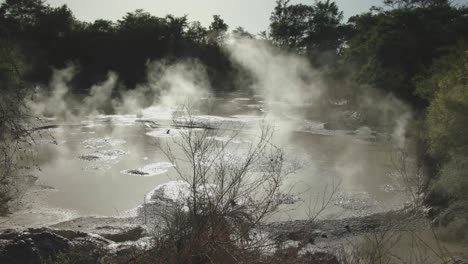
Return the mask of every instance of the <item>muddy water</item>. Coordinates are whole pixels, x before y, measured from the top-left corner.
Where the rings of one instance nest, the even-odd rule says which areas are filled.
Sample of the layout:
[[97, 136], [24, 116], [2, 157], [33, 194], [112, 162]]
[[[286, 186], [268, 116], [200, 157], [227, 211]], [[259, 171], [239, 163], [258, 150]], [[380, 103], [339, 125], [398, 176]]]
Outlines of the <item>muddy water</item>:
[[[168, 109], [157, 108], [141, 112], [137, 115], [119, 116], [104, 116], [72, 124], [63, 124], [58, 128], [51, 131], [56, 145], [44, 138], [39, 147], [39, 152], [41, 171], [37, 173], [42, 184], [52, 186], [55, 190], [49, 192], [44, 201], [51, 207], [72, 210], [79, 215], [124, 215], [129, 210], [143, 203], [145, 194], [159, 185], [177, 179], [177, 175], [166, 158], [156, 146], [157, 143], [171, 143], [177, 136], [177, 131], [169, 126], [170, 113]], [[372, 213], [401, 206], [406, 200], [405, 195], [395, 190], [396, 182], [390, 175], [394, 169], [390, 160], [391, 148], [389, 144], [377, 140], [368, 133], [363, 136], [359, 131], [331, 131], [324, 129], [322, 123], [312, 120], [305, 120], [296, 113], [292, 112], [287, 115], [278, 115], [272, 118], [278, 126], [277, 142], [286, 149], [291, 159], [299, 160], [303, 167], [288, 178], [285, 188], [298, 195], [302, 201], [292, 205], [285, 205], [275, 219], [302, 219], [308, 217], [308, 213], [333, 186], [339, 183], [340, 187], [329, 205], [324, 217], [340, 217]], [[233, 99], [222, 99], [215, 112], [217, 117], [206, 115], [199, 118], [221, 123], [226, 121], [248, 127], [257, 121], [269, 109], [259, 101], [254, 101], [249, 98]], [[156, 122], [163, 128], [155, 128], [154, 124], [145, 120]]]

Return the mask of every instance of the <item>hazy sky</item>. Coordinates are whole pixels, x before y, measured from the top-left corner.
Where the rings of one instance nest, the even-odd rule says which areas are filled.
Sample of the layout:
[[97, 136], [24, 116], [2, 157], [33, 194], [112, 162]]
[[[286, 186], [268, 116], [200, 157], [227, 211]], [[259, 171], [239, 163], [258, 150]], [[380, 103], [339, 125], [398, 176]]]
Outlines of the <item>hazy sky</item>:
[[[169, 13], [178, 16], [187, 14], [190, 21], [199, 20], [205, 27], [211, 22], [213, 14], [219, 14], [232, 29], [240, 25], [252, 33], [257, 33], [268, 28], [270, 14], [275, 6], [275, 0], [48, 0], [47, 2], [53, 6], [67, 4], [77, 18], [86, 21], [94, 21], [95, 19], [102, 18], [114, 21], [123, 17], [127, 12], [139, 9], [143, 9], [157, 16], [164, 16]], [[361, 12], [366, 11], [373, 5], [380, 5], [384, 0], [336, 0], [339, 7], [344, 13], [345, 18]], [[315, 0], [292, 0], [291, 3], [296, 3], [300, 2], [308, 4], [313, 3]], [[456, 0], [457, 3], [467, 3], [468, 0]]]

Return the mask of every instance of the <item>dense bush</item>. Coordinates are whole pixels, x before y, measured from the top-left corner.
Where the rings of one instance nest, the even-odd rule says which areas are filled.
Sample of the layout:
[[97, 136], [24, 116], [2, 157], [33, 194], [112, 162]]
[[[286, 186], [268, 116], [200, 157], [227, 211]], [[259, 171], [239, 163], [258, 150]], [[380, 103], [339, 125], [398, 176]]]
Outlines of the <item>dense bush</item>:
[[22, 80], [21, 75], [21, 67], [19, 64], [20, 58], [19, 54], [12, 44], [5, 40], [0, 40], [0, 144], [0, 215], [6, 213], [8, 208], [8, 203], [16, 192], [17, 183], [20, 179], [18, 177], [24, 169], [31, 165], [31, 147], [33, 143], [32, 134], [32, 130], [30, 126], [31, 117], [24, 101], [25, 97], [29, 94], [30, 90]]

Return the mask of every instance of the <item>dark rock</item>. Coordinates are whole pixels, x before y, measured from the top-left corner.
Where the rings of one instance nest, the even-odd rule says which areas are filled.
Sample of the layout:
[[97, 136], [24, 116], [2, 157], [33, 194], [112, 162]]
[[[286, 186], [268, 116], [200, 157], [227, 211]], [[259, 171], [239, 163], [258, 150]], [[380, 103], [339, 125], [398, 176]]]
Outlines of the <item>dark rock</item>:
[[338, 128], [335, 124], [331, 123], [324, 123], [323, 127], [325, 128], [323, 129], [331, 130], [338, 129]]
[[[105, 238], [113, 241], [116, 242], [136, 241], [143, 237], [144, 231], [145, 231], [141, 226], [137, 226], [129, 229], [121, 229], [116, 232], [111, 232], [107, 233], [105, 232], [100, 232], [100, 235]], [[115, 228], [113, 227], [107, 227], [112, 230], [111, 231], [115, 230]], [[101, 227], [97, 229], [105, 229], [106, 227]]]
[[13, 229], [5, 229], [0, 232], [0, 239], [5, 240], [12, 240], [18, 237], [19, 235], [17, 231]]
[[336, 256], [330, 253], [322, 251], [318, 251], [318, 252], [307, 253], [304, 257], [304, 262], [302, 263], [309, 264], [339, 264], [339, 262]]
[[351, 232], [351, 229], [349, 225], [345, 225], [345, 229], [349, 232]]
[[70, 240], [72, 240], [78, 238], [87, 237], [88, 235], [88, 234], [83, 232], [71, 230], [51, 230], [51, 232], [52, 232], [59, 235], [64, 237]]
[[39, 264], [41, 259], [40, 254], [38, 250], [30, 240], [24, 241], [26, 240], [20, 240], [13, 243], [8, 244], [0, 250], [0, 263], [19, 264], [34, 264], [38, 263]]
[[72, 252], [76, 257], [80, 259], [80, 263], [101, 263], [99, 260], [104, 257], [107, 253], [107, 246], [111, 243], [105, 239], [98, 236], [88, 236], [86, 237], [78, 237], [72, 241], [72, 248], [73, 248]]
[[113, 263], [120, 264], [135, 263], [135, 259], [145, 254], [149, 254], [144, 250], [140, 249], [137, 247], [131, 244], [121, 244], [119, 245], [118, 245], [113, 254], [107, 256], [108, 262]]
[[146, 172], [141, 171], [137, 169], [133, 169], [125, 171], [125, 172], [129, 174], [141, 176], [148, 175], [148, 173]]
[[0, 263], [23, 264], [32, 264], [41, 263], [43, 259], [48, 259], [60, 252], [70, 249], [70, 242], [66, 238], [49, 232], [39, 232], [35, 233], [25, 232], [14, 236], [11, 234], [12, 239], [7, 243], [3, 244], [0, 248]]

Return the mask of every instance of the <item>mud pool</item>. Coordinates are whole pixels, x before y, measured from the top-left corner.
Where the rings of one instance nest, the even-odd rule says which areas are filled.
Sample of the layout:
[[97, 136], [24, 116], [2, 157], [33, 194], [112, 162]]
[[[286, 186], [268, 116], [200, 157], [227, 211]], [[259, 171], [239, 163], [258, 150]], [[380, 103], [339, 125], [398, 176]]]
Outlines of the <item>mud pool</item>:
[[[73, 212], [73, 216], [124, 216], [143, 203], [147, 194], [158, 186], [178, 179], [173, 166], [156, 145], [160, 143], [171, 143], [180, 135], [182, 128], [172, 127], [171, 122], [173, 108], [152, 107], [133, 114], [100, 116], [73, 123], [63, 123], [53, 120], [46, 121], [59, 127], [49, 130], [54, 139], [44, 136], [39, 142], [39, 163], [41, 170], [36, 173], [39, 178], [38, 184], [54, 187], [41, 192], [41, 203], [44, 207]], [[305, 219], [321, 196], [339, 182], [340, 187], [323, 217], [336, 218], [365, 215], [401, 207], [408, 199], [393, 176], [395, 168], [391, 161], [392, 145], [366, 127], [355, 130], [327, 130], [323, 121], [306, 118], [297, 110], [270, 113], [268, 105], [258, 97], [246, 98], [217, 98], [216, 115], [201, 112], [194, 117], [201, 122], [208, 121], [219, 129], [238, 128], [242, 130], [231, 144], [245, 144], [250, 142], [249, 129], [266, 117], [276, 125], [277, 132], [275, 142], [286, 150], [288, 160], [301, 164], [301, 169], [289, 176], [285, 188], [300, 199], [296, 202], [286, 203], [274, 218], [283, 220], [294, 219]], [[220, 136], [210, 140], [227, 140]]]

